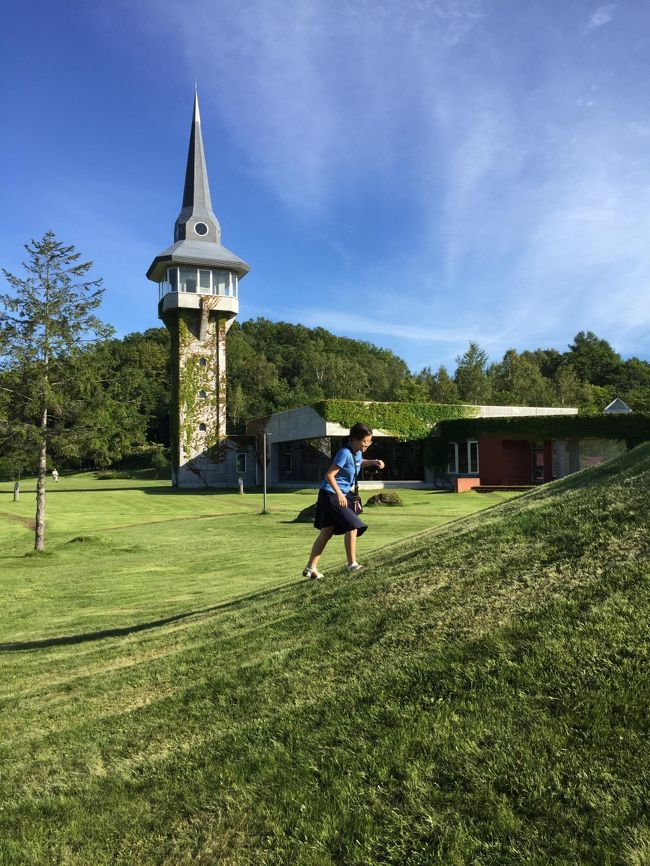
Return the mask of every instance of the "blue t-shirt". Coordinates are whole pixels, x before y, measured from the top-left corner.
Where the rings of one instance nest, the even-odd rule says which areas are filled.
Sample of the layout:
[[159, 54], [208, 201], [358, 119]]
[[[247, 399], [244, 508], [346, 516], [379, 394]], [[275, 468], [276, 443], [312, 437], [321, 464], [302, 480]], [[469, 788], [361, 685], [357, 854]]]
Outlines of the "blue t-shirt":
[[[353, 460], [356, 461], [357, 475], [361, 474], [360, 473], [362, 459], [362, 452], [360, 451], [353, 456], [349, 448], [345, 447], [340, 449], [333, 459], [333, 463], [340, 467], [335, 476], [336, 483], [343, 494], [348, 493], [354, 484], [354, 464]], [[335, 492], [325, 478], [320, 485], [320, 489], [333, 493]]]

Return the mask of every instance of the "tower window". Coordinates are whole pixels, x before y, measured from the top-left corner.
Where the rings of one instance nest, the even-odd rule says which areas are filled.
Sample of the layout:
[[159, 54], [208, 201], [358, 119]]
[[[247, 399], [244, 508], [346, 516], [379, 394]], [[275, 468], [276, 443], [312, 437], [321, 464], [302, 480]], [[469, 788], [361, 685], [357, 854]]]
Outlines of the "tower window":
[[182, 266], [167, 269], [166, 291], [198, 293], [237, 297], [238, 278], [234, 273], [224, 268], [214, 269], [201, 268], [186, 266]]
[[198, 393], [199, 398], [204, 399], [208, 398], [207, 397], [207, 394], [205, 390], [201, 389]]
[[208, 227], [205, 223], [201, 222], [197, 222], [194, 227], [195, 230], [198, 235], [203, 236], [208, 233]]
[[199, 431], [201, 432], [205, 432], [206, 430], [206, 424], [204, 423], [200, 423], [199, 426]]
[[199, 360], [199, 365], [203, 367], [207, 366], [207, 360], [205, 357], [201, 357]]
[[219, 295], [229, 295], [229, 290], [230, 274], [228, 271], [220, 269], [216, 269], [212, 271], [213, 281], [213, 293]]
[[197, 268], [181, 267], [180, 270], [180, 277], [181, 291], [190, 292], [197, 292]]

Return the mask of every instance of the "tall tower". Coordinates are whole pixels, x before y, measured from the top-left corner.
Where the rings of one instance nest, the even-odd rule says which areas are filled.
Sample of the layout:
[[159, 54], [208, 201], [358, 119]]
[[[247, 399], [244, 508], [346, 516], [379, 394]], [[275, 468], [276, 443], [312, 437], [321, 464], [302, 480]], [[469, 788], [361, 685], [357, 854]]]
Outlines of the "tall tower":
[[221, 228], [212, 208], [202, 137], [198, 98], [195, 94], [182, 205], [174, 227], [174, 244], [155, 257], [147, 272], [147, 278], [159, 284], [158, 314], [170, 332], [172, 344], [172, 405], [171, 410], [172, 484], [181, 487], [195, 487], [219, 482], [226, 428], [226, 332], [239, 310], [238, 291], [239, 280], [250, 270], [249, 265], [221, 245]]

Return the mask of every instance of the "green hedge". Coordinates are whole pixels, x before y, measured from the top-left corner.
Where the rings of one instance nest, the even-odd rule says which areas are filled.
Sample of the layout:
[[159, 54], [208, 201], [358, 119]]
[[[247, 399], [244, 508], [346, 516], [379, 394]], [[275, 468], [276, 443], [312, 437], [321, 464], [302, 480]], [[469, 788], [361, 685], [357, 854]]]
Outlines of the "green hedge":
[[588, 416], [577, 415], [512, 417], [451, 420], [442, 424], [437, 428], [441, 439], [445, 442], [474, 439], [484, 436], [496, 436], [515, 439], [598, 438], [625, 440], [629, 449], [650, 439], [650, 415], [633, 413], [624, 415], [610, 415]]
[[479, 410], [473, 406], [413, 402], [409, 403], [390, 403], [355, 401], [331, 399], [315, 402], [312, 406], [318, 414], [327, 421], [349, 428], [359, 422], [364, 423], [374, 429], [384, 431], [389, 435], [402, 440], [411, 440], [426, 439], [438, 422], [451, 420], [473, 418]]

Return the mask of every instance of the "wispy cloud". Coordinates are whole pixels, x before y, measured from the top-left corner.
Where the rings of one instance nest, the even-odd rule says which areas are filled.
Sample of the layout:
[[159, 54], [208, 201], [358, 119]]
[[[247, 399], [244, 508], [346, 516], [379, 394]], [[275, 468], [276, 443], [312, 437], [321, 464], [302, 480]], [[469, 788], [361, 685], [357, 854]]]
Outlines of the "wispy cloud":
[[584, 31], [587, 32], [604, 26], [612, 21], [617, 8], [615, 4], [606, 4], [599, 7], [591, 13], [584, 27]]
[[281, 4], [253, 0], [242, 4], [203, 2], [195, 3], [192, 16], [174, 4], [155, 16], [167, 16], [170, 28], [182, 34], [189, 75], [200, 77], [202, 97], [220, 112], [231, 137], [246, 158], [248, 169], [269, 185], [288, 206], [309, 213], [322, 212], [347, 185], [369, 183], [407, 158], [415, 166], [424, 146], [419, 133], [424, 119], [437, 109], [435, 78], [443, 70], [448, 51], [460, 48], [483, 18], [479, 0], [423, 0], [405, 4], [398, 0], [331, 0], [287, 0]]
[[[594, 9], [588, 2], [520, 4], [501, 12], [483, 0], [286, 0], [282, 3], [253, 0], [245, 4], [196, 0], [191, 16], [174, 4], [155, 11], [183, 41], [189, 78], [200, 75], [203, 101], [217, 110], [249, 173], [272, 192], [287, 211], [323, 233], [323, 245], [356, 270], [351, 279], [330, 283], [332, 298], [352, 289], [360, 304], [376, 313], [346, 320], [351, 332], [465, 346], [468, 338], [483, 340], [495, 348], [565, 342], [579, 329], [590, 328], [639, 343], [650, 330], [650, 295], [644, 288], [650, 277], [650, 165], [646, 157], [650, 116], [640, 84], [650, 72], [645, 45], [632, 37], [650, 21], [640, 7], [624, 45], [613, 42], [596, 57], [589, 51], [594, 42], [579, 36], [610, 24], [619, 9], [613, 2]], [[359, 266], [359, 229], [346, 236], [342, 226], [354, 217], [364, 222], [367, 248], [376, 259], [373, 267]], [[306, 322], [335, 327], [328, 310], [296, 304], [285, 309]], [[381, 271], [401, 274], [400, 295]]]
[[[419, 325], [378, 318], [373, 314], [354, 314], [343, 317], [330, 307], [293, 307], [275, 311], [282, 317], [292, 321], [299, 321], [309, 327], [324, 327], [339, 333], [343, 330], [362, 339], [369, 339], [379, 337], [397, 337], [401, 339], [434, 344], [445, 343], [454, 345], [463, 344], [466, 340], [467, 334], [462, 329], [441, 327], [440, 324]], [[493, 338], [491, 334], [478, 331], [475, 338], [482, 341], [486, 344], [491, 343]]]

